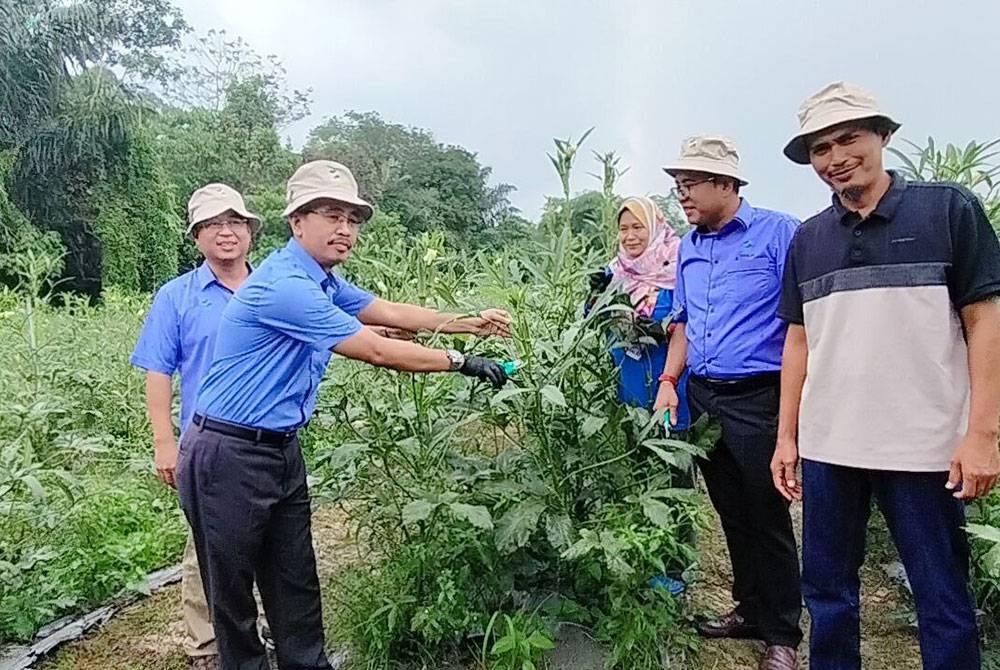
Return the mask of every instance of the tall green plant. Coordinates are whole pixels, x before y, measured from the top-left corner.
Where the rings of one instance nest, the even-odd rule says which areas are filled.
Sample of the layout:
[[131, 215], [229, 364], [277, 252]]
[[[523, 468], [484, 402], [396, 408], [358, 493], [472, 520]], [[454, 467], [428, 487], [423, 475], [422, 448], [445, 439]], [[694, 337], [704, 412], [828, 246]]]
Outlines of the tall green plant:
[[[564, 228], [570, 228], [572, 219], [572, 207], [571, 177], [574, 160], [581, 146], [593, 131], [593, 127], [587, 130], [575, 143], [571, 138], [564, 140], [557, 138], [553, 140], [556, 147], [555, 156], [547, 154], [559, 177], [562, 189], [563, 201], [562, 219]], [[548, 231], [552, 234], [558, 234], [559, 231]]]
[[899, 160], [902, 171], [911, 179], [929, 181], [947, 181], [959, 183], [974, 192], [982, 201], [987, 214], [995, 229], [1000, 233], [1000, 157], [1000, 138], [987, 142], [970, 141], [965, 147], [948, 144], [941, 148], [932, 137], [928, 137], [927, 143], [923, 146], [904, 140], [911, 150], [906, 152], [890, 147], [889, 151]]

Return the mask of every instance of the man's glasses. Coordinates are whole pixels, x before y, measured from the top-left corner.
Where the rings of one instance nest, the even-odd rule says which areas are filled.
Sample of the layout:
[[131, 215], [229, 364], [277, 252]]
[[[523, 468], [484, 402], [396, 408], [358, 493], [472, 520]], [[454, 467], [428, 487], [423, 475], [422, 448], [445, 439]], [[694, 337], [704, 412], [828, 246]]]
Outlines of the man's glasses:
[[319, 207], [308, 211], [308, 213], [316, 214], [331, 223], [346, 223], [352, 227], [357, 228], [361, 226], [362, 221], [358, 216], [352, 213], [348, 213], [341, 209], [336, 209], [324, 207]]
[[716, 181], [714, 177], [710, 177], [704, 179], [692, 181], [680, 182], [677, 183], [676, 187], [671, 189], [671, 193], [675, 198], [680, 199], [687, 198], [690, 194], [690, 192], [693, 187], [703, 183]]
[[227, 219], [217, 219], [202, 223], [199, 227], [202, 230], [208, 230], [215, 234], [221, 233], [224, 227], [228, 227], [233, 233], [245, 233], [249, 231], [250, 224], [248, 220], [241, 218], [231, 218]]

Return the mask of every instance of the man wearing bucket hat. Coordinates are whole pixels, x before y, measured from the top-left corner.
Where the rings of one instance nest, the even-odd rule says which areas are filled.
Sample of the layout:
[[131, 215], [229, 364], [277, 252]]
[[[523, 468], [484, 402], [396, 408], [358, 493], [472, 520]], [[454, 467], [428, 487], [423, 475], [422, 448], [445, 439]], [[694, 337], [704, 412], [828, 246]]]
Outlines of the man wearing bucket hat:
[[[909, 578], [916, 605], [924, 670], [970, 670], [980, 668], [974, 604], [968, 585], [969, 551], [964, 530], [964, 503], [989, 494], [1000, 473], [997, 434], [1000, 400], [1000, 245], [975, 194], [955, 184], [909, 182], [883, 166], [883, 150], [900, 124], [881, 111], [874, 97], [856, 86], [836, 81], [805, 100], [799, 111], [800, 129], [783, 151], [794, 163], [809, 164], [833, 192], [832, 205], [802, 224], [790, 247], [779, 314], [790, 325], [784, 351], [779, 432], [772, 467], [774, 486], [788, 498], [804, 500], [803, 591], [811, 615], [810, 666], [813, 670], [860, 669], [859, 570], [864, 558], [866, 528], [872, 497], [881, 509]], [[801, 484], [795, 470], [800, 454], [803, 462]]]
[[[132, 364], [146, 371], [146, 398], [154, 439], [154, 459], [157, 475], [165, 485], [175, 487], [177, 444], [171, 415], [173, 374], [179, 374], [181, 403], [180, 428], [182, 432], [191, 424], [197, 389], [207, 370], [223, 308], [249, 274], [247, 255], [254, 235], [261, 225], [261, 219], [247, 209], [240, 194], [225, 184], [210, 184], [195, 191], [188, 203], [188, 232], [205, 260], [198, 267], [168, 282], [157, 292], [131, 359]], [[181, 597], [185, 631], [184, 647], [191, 666], [200, 670], [211, 670], [218, 667], [216, 642], [197, 560], [193, 539], [189, 536], [182, 561]]]
[[713, 450], [699, 464], [711, 499], [721, 521], [732, 561], [735, 610], [699, 625], [699, 632], [706, 637], [762, 638], [768, 645], [759, 667], [768, 670], [785, 670], [798, 667], [796, 649], [802, 638], [799, 622], [801, 612], [798, 555], [787, 503], [771, 486], [769, 466], [776, 434], [782, 346], [786, 328], [776, 314], [787, 248], [799, 221], [787, 214], [751, 206], [738, 192], [749, 183], [741, 174], [737, 150], [729, 138], [699, 135], [684, 141], [678, 161], [663, 168], [677, 183], [674, 192], [694, 229], [681, 241], [675, 296], [674, 331], [655, 406], [668, 409], [672, 420], [678, 407], [677, 382], [686, 366], [690, 374], [687, 390], [692, 422], [705, 413], [718, 421], [723, 432]]
[[331, 161], [314, 161], [301, 166], [288, 182], [286, 215], [292, 233], [288, 244], [266, 258], [234, 296], [222, 315], [213, 361], [200, 390], [192, 425], [182, 436], [177, 474], [182, 506], [192, 526], [208, 593], [223, 670], [264, 670], [268, 667], [263, 648], [253, 631], [254, 607], [250, 584], [256, 576], [272, 632], [279, 666], [301, 670], [332, 668], [325, 654], [319, 585], [311, 537], [310, 502], [297, 431], [308, 422], [316, 406], [317, 389], [333, 352], [378, 366], [410, 372], [458, 372], [500, 386], [507, 380], [502, 366], [492, 361], [382, 337], [364, 324], [409, 330], [509, 336], [509, 314], [491, 309], [471, 318], [378, 299], [330, 271], [349, 257], [362, 223], [372, 215], [372, 206], [358, 196], [358, 185], [347, 167]]

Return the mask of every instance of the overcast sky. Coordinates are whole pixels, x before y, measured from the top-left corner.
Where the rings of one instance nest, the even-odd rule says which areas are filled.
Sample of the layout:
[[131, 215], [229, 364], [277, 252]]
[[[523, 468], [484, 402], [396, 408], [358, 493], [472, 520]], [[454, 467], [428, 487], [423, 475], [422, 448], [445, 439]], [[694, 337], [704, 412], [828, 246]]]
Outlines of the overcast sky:
[[516, 185], [513, 201], [532, 219], [538, 215], [545, 195], [559, 192], [558, 178], [545, 155], [555, 137], [574, 137], [596, 125], [573, 177], [575, 191], [599, 186], [587, 173], [599, 169], [589, 150], [616, 150], [631, 169], [621, 182], [621, 194], [665, 193], [672, 185], [659, 166], [675, 157], [683, 137], [704, 132], [727, 134], [737, 142], [750, 185], [743, 193], [754, 204], [806, 216], [827, 205], [829, 195], [809, 168], [791, 164], [780, 151], [796, 127], [796, 110], [805, 97], [830, 81], [845, 78], [875, 92], [885, 111], [904, 124], [895, 141], [928, 137], [959, 143], [1000, 137], [1000, 3], [996, 0], [663, 0], [657, 1], [511, 0], [483, 2], [468, 0], [175, 0], [198, 32], [218, 27], [243, 37], [259, 52], [276, 54], [285, 62], [292, 88], [314, 88], [313, 116], [287, 129], [294, 144], [300, 145], [309, 129], [325, 117], [351, 110], [376, 110], [388, 121], [430, 129], [438, 140], [477, 152], [483, 164], [493, 167], [495, 179]]

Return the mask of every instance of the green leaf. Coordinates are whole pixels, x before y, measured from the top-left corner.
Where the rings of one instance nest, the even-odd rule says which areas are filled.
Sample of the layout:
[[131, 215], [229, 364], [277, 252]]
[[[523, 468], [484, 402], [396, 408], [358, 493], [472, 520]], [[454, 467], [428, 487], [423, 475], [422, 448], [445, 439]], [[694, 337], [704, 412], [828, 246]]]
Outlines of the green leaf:
[[670, 453], [663, 449], [647, 442], [642, 445], [649, 449], [668, 465], [676, 467], [679, 463], [678, 457], [674, 454]]
[[47, 496], [45, 489], [39, 481], [34, 475], [26, 474], [21, 477], [21, 480], [31, 493], [34, 498], [38, 500], [44, 500]]
[[514, 386], [507, 386], [495, 394], [490, 399], [490, 403], [491, 407], [495, 407], [515, 396], [523, 394], [531, 390]]
[[981, 559], [984, 569], [988, 575], [994, 579], [1000, 579], [1000, 544], [997, 544], [988, 552]]
[[599, 546], [598, 538], [594, 532], [585, 528], [580, 533], [580, 538], [571, 546], [561, 554], [561, 558], [568, 560], [574, 560], [587, 554]]
[[647, 493], [648, 497], [672, 500], [679, 500], [697, 504], [701, 499], [700, 495], [695, 489], [687, 488], [668, 488], [654, 490]]
[[511, 636], [505, 636], [499, 639], [494, 645], [491, 651], [491, 655], [501, 655], [514, 649], [516, 641]]
[[582, 435], [585, 439], [591, 437], [602, 429], [606, 425], [608, 420], [607, 417], [589, 415], [583, 422], [580, 429]]
[[572, 533], [572, 523], [569, 517], [564, 514], [550, 514], [546, 516], [546, 532], [549, 543], [557, 550], [561, 550], [569, 546]]
[[330, 455], [329, 460], [329, 464], [334, 470], [339, 470], [353, 463], [366, 448], [366, 445], [361, 443], [345, 443], [338, 446]]
[[975, 537], [996, 543], [1000, 543], [1000, 529], [992, 526], [976, 524], [970, 524], [965, 525], [968, 533]]
[[565, 408], [567, 405], [564, 395], [559, 388], [553, 385], [547, 385], [540, 389], [540, 393], [544, 400], [553, 405]]
[[650, 496], [643, 496], [640, 501], [644, 515], [653, 523], [661, 528], [668, 529], [675, 527], [675, 524], [671, 514], [670, 508], [664, 503]]
[[540, 631], [536, 631], [529, 636], [528, 642], [534, 649], [551, 650], [555, 648], [555, 645], [552, 639], [544, 633]]
[[453, 515], [457, 518], [465, 520], [475, 527], [485, 530], [493, 530], [494, 527], [492, 517], [489, 511], [486, 507], [454, 502], [449, 507]]
[[402, 519], [404, 524], [411, 525], [428, 519], [438, 504], [438, 503], [423, 499], [419, 499], [410, 502], [402, 509]]
[[510, 553], [525, 545], [537, 526], [541, 515], [545, 508], [545, 502], [533, 498], [522, 501], [511, 508], [497, 521], [496, 546], [502, 553]]

